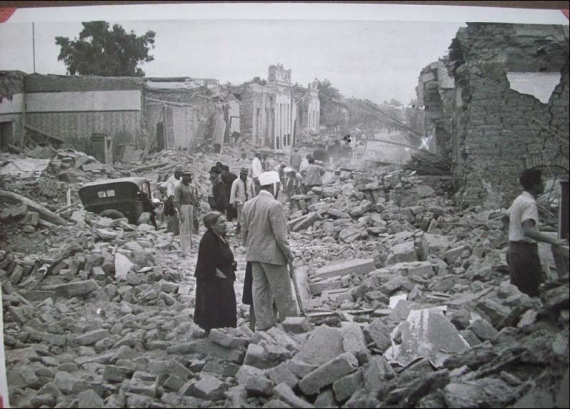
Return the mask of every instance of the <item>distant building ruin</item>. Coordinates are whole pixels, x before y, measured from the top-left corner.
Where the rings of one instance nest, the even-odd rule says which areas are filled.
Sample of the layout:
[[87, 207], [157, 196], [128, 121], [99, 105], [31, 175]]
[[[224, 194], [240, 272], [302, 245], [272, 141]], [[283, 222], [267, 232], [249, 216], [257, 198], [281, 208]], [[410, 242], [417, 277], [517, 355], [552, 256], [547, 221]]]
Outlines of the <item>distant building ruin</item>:
[[241, 131], [244, 137], [251, 139], [253, 146], [281, 150], [287, 150], [295, 143], [296, 139], [306, 132], [318, 133], [320, 126], [318, 90], [315, 84], [310, 84], [307, 90], [298, 95], [291, 82], [291, 70], [286, 70], [281, 64], [270, 66], [268, 70], [268, 80], [264, 83], [250, 82], [242, 86], [240, 113], [241, 113]]
[[455, 174], [460, 180], [460, 198], [466, 204], [484, 204], [490, 195], [499, 195], [501, 204], [506, 207], [521, 192], [518, 177], [524, 168], [542, 166], [547, 176], [553, 173], [568, 173], [569, 111], [569, 45], [568, 26], [548, 25], [526, 25], [483, 23], [468, 23], [467, 27], [460, 29], [452, 43], [445, 64], [454, 83], [449, 82], [441, 61], [431, 64], [422, 71], [418, 88], [418, 98], [425, 107], [426, 130], [432, 128], [438, 152], [453, 160]]

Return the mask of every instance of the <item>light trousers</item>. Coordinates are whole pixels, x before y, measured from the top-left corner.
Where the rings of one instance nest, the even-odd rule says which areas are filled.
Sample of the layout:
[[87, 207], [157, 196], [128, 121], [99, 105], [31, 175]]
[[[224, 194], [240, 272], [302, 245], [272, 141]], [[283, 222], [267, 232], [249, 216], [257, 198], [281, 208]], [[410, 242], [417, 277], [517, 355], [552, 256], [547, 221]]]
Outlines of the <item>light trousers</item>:
[[286, 265], [275, 265], [266, 263], [252, 262], [252, 269], [253, 283], [252, 287], [253, 303], [255, 312], [256, 326], [257, 330], [263, 331], [267, 330], [275, 325], [276, 318], [273, 309], [273, 297], [274, 297], [280, 320], [281, 321], [288, 317], [293, 317], [297, 316], [297, 308], [293, 297], [290, 278]]
[[192, 246], [193, 220], [193, 210], [194, 210], [192, 205], [181, 205], [181, 211], [182, 219], [180, 225], [180, 243], [181, 251], [182, 255], [187, 255], [192, 250]]

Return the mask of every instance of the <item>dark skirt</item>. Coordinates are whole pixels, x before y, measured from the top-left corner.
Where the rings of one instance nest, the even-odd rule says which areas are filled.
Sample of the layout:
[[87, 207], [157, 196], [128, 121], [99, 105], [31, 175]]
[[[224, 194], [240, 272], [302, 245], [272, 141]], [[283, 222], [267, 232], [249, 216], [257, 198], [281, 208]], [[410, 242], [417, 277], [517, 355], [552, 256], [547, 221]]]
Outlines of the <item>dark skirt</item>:
[[507, 256], [507, 263], [509, 267], [511, 284], [515, 285], [521, 292], [534, 297], [539, 296], [538, 286], [544, 282], [546, 278], [541, 265], [537, 243], [515, 242], [510, 241]]
[[252, 270], [252, 263], [247, 261], [246, 269], [242, 299], [242, 303], [248, 305], [253, 305], [252, 292], [252, 285], [253, 281]]
[[203, 329], [208, 330], [215, 328], [237, 327], [237, 310], [235, 293], [232, 280], [216, 278], [206, 280], [198, 278], [196, 284], [196, 304], [194, 316], [195, 323]]

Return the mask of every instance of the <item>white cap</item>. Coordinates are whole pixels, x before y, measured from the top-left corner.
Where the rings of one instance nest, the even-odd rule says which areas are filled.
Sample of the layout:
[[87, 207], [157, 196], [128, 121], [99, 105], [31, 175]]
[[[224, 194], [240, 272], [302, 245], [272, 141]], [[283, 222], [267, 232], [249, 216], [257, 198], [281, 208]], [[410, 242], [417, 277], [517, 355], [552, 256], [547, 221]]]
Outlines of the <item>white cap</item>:
[[270, 172], [266, 172], [262, 173], [259, 177], [259, 180], [260, 186], [265, 186], [280, 182], [279, 172], [271, 171]]

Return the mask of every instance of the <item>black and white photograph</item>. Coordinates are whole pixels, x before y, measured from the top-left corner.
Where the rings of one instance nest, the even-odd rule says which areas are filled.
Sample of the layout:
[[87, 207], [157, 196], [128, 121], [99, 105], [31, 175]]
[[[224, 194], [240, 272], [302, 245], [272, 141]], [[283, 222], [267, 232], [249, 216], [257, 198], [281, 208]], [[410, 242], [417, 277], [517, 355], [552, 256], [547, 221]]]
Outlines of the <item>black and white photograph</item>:
[[569, 126], [569, 31], [567, 3], [560, 9], [328, 3], [257, 3], [119, 5], [0, 9], [0, 408], [489, 408], [568, 408], [570, 303], [568, 220]]

